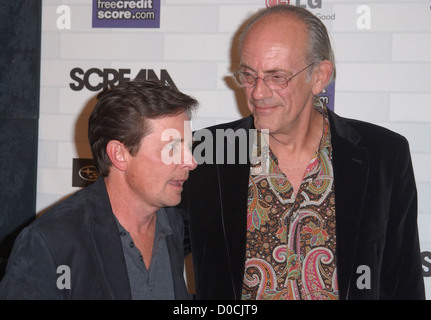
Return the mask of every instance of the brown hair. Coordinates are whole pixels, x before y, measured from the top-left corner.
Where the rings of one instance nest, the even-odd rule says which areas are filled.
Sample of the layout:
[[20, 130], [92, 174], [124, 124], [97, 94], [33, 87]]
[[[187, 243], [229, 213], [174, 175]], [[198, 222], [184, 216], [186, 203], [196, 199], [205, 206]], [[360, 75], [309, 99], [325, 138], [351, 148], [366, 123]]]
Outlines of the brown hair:
[[135, 155], [139, 149], [142, 138], [146, 136], [151, 130], [147, 119], [155, 119], [164, 117], [177, 115], [186, 112], [191, 119], [192, 111], [197, 107], [198, 103], [194, 98], [184, 94], [160, 81], [150, 80], [134, 80], [121, 83], [107, 91], [100, 94], [96, 105], [89, 118], [88, 127], [88, 137], [96, 169], [103, 176], [107, 176], [112, 164], [107, 154], [106, 149], [108, 143], [112, 140], [117, 140], [123, 143], [129, 151], [131, 155]]

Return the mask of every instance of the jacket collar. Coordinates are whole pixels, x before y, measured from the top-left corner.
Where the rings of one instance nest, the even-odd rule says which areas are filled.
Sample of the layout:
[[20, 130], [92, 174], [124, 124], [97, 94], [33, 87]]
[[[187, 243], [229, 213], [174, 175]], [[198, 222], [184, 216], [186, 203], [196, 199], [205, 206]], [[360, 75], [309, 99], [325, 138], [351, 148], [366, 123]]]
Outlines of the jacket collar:
[[105, 278], [107, 287], [110, 292], [112, 299], [119, 300], [131, 300], [131, 291], [120, 238], [119, 233], [112, 210], [104, 180], [101, 176], [93, 185], [86, 188], [91, 188], [88, 197], [88, 202], [91, 207], [93, 216], [92, 234], [93, 242], [98, 259]]
[[[244, 276], [247, 214], [248, 181], [249, 177], [250, 162], [247, 154], [247, 162], [243, 164], [239, 164], [235, 158], [235, 164], [216, 164], [220, 188], [221, 214], [223, 229], [229, 264], [232, 287], [234, 299], [238, 300], [241, 299], [241, 290]], [[250, 115], [231, 129], [234, 129], [226, 134], [226, 143], [217, 150], [217, 154], [226, 150], [232, 150], [232, 146], [236, 147], [235, 154], [238, 155], [239, 142], [239, 137], [235, 134], [242, 130], [246, 130], [247, 144], [250, 137], [249, 130], [254, 128], [253, 119]]]
[[337, 252], [337, 260], [339, 291], [341, 299], [348, 299], [351, 284], [353, 283], [352, 278], [356, 270], [353, 270], [357, 244], [358, 234], [367, 188], [370, 159], [369, 150], [361, 145], [361, 136], [347, 121], [329, 110], [328, 115], [330, 120], [333, 152], [333, 161], [335, 192], [336, 216]]

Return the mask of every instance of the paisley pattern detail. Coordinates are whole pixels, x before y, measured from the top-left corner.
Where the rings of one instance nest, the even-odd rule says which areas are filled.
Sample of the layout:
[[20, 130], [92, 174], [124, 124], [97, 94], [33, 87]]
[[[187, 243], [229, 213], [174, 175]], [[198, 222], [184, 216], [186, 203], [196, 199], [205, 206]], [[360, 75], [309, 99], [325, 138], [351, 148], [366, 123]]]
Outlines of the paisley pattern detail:
[[319, 148], [309, 163], [297, 196], [286, 177], [279, 168], [276, 157], [270, 152], [269, 170], [256, 170], [250, 172], [247, 223], [246, 263], [242, 295], [242, 299], [270, 299], [315, 300], [338, 299], [338, 288], [336, 266], [335, 202], [334, 185], [331, 157], [332, 150], [329, 123], [326, 109], [320, 110], [324, 116], [324, 130]]
[[257, 196], [255, 196], [258, 192], [256, 185], [252, 181], [249, 187], [248, 207], [247, 220], [247, 230], [252, 230], [259, 229], [262, 224], [269, 220], [267, 212], [268, 206], [264, 201], [259, 200]]

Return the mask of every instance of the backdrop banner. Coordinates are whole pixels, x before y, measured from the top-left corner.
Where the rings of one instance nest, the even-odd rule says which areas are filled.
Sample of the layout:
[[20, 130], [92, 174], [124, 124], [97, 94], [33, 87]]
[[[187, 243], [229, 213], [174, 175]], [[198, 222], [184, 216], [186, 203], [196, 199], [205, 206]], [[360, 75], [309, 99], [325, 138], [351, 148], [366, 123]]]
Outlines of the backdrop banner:
[[245, 21], [259, 9], [281, 3], [304, 7], [313, 12], [328, 28], [334, 48], [337, 66], [337, 79], [319, 96], [322, 102], [341, 116], [367, 121], [386, 127], [405, 136], [410, 144], [419, 197], [419, 213], [418, 217], [424, 276], [428, 299], [431, 299], [431, 179], [429, 167], [431, 163], [431, 92], [430, 80], [431, 68], [431, 2], [427, 0], [284, 0], [91, 0], [42, 0], [42, 31], [39, 145], [37, 176], [37, 212], [42, 213], [55, 203], [94, 181], [96, 176], [87, 139], [87, 121], [99, 93], [120, 82], [136, 78], [161, 80], [196, 98], [201, 104], [192, 122], [193, 130], [236, 119], [249, 115], [242, 89], [235, 84], [232, 74], [238, 67], [238, 38]]

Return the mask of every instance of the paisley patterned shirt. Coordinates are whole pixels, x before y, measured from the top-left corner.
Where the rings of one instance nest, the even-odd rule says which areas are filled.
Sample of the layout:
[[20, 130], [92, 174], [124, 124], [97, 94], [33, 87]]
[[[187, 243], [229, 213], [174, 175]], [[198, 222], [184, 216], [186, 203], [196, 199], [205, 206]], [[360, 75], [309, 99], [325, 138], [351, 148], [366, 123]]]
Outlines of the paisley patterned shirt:
[[[267, 169], [264, 161], [250, 172], [249, 184], [245, 275], [242, 292], [242, 299], [258, 299], [315, 300], [338, 299], [338, 291], [336, 265], [335, 200], [331, 154], [332, 150], [329, 123], [326, 109], [323, 109], [324, 127], [320, 145], [309, 163], [297, 195], [283, 173], [279, 169], [277, 160], [268, 147]], [[261, 147], [254, 145], [255, 149]]]

